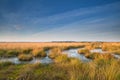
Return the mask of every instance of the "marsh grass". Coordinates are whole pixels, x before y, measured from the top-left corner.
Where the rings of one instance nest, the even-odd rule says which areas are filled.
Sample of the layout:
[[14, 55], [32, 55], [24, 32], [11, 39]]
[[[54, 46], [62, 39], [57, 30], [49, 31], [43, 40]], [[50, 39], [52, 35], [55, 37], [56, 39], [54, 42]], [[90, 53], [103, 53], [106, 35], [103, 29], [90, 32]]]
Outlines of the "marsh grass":
[[2, 49], [0, 49], [0, 56], [3, 57], [6, 52], [6, 50]]
[[18, 57], [19, 60], [22, 61], [31, 61], [33, 58], [31, 54], [20, 54]]
[[[20, 52], [18, 56], [19, 57], [24, 60], [24, 59], [31, 60], [34, 54], [34, 56], [38, 55], [39, 50], [42, 51], [44, 51], [46, 46], [50, 47], [52, 47], [45, 50], [51, 49], [50, 52], [49, 57], [51, 57], [55, 62], [56, 63], [46, 64], [42, 64], [38, 63], [34, 64], [20, 64], [16, 65], [9, 62], [0, 62], [0, 80], [120, 80], [120, 60], [118, 59], [114, 59], [114, 57], [109, 53], [102, 54], [98, 53], [88, 53], [88, 51], [82, 51], [89, 54], [84, 54], [87, 55], [94, 60], [90, 62], [85, 63], [79, 60], [79, 59], [67, 57], [67, 55], [63, 54], [62, 53], [63, 48], [60, 47], [77, 46], [78, 46], [78, 43], [66, 43], [62, 44], [56, 43], [35, 43], [30, 43], [28, 46], [28, 43], [22, 43], [23, 44], [18, 43], [14, 44], [15, 43], [10, 43], [8, 44], [2, 44], [4, 45], [0, 46], [1, 48], [5, 48], [5, 49], [4, 49], [0, 50], [0, 55], [5, 55], [6, 50], [10, 50], [17, 48], [19, 47], [21, 51]], [[90, 45], [88, 46], [92, 45], [91, 48], [94, 48], [99, 46], [100, 44], [103, 47], [108, 48], [105, 50], [112, 51], [116, 51], [120, 48], [119, 47], [120, 44], [116, 43], [99, 43], [101, 44], [95, 43], [84, 43], [86, 46]], [[22, 51], [24, 49], [28, 49], [32, 48], [32, 52], [31, 50], [25, 51], [23, 54]], [[36, 48], [37, 48], [38, 51], [36, 51], [33, 53]], [[11, 45], [13, 45], [14, 47], [11, 49]], [[39, 46], [42, 44], [42, 48]], [[6, 48], [5, 47], [5, 45], [8, 47]], [[114, 48], [112, 47], [110, 46], [114, 46]], [[23, 45], [24, 44], [24, 47], [22, 47]], [[11, 53], [11, 51], [10, 51], [10, 55]], [[17, 54], [12, 54], [15, 55]], [[83, 42], [82, 44], [83, 46]], [[81, 45], [80, 43], [79, 45]], [[31, 48], [30, 46], [31, 44]], [[15, 46], [16, 45], [16, 48]], [[4, 51], [5, 50], [5, 53]]]
[[20, 50], [11, 49], [5, 50], [7, 49], [1, 49], [0, 52], [0, 56], [3, 57], [14, 57], [19, 55], [20, 51]]
[[16, 50], [8, 50], [5, 55], [7, 57], [14, 57], [19, 55], [20, 51]]
[[53, 48], [52, 50], [51, 48], [49, 55], [48, 56], [53, 59], [54, 59], [60, 55], [62, 54], [62, 50], [59, 48]]
[[0, 62], [0, 69], [7, 66], [13, 65], [13, 63], [8, 61], [4, 62]]
[[57, 56], [54, 61], [57, 63], [66, 63], [70, 61], [70, 60], [66, 54], [62, 54], [58, 56]]
[[[56, 63], [44, 65], [39, 63], [30, 65], [32, 64], [16, 65], [12, 65], [6, 66], [8, 68], [2, 67], [2, 70], [0, 72], [0, 79], [10, 79], [10, 78], [14, 80], [14, 79], [17, 80], [119, 80], [120, 78], [120, 70], [119, 65], [120, 67], [120, 61], [119, 61], [115, 59], [108, 60], [106, 59], [99, 59], [92, 61], [94, 62], [84, 63], [82, 62], [78, 59], [73, 58], [69, 58], [64, 55], [61, 55], [61, 57], [56, 58], [57, 62]], [[5, 74], [6, 76], [6, 77], [4, 76]], [[65, 58], [67, 59], [64, 59]]]
[[46, 57], [47, 56], [46, 52], [42, 49], [35, 49], [32, 51], [32, 55], [35, 57]]
[[117, 55], [120, 55], [120, 48], [119, 50], [114, 51], [110, 52]]
[[89, 54], [91, 52], [87, 49], [79, 49], [78, 52], [80, 54]]
[[27, 54], [33, 53], [32, 52], [33, 49], [29, 48], [25, 49], [24, 50], [23, 48], [22, 53]]
[[85, 57], [92, 59], [96, 59], [94, 60], [102, 58], [105, 59], [111, 59], [115, 57], [111, 54], [110, 53], [106, 53], [102, 54], [97, 52], [93, 52], [93, 53], [86, 54]]
[[66, 50], [79, 48], [84, 48], [85, 46], [86, 45], [81, 45], [79, 46], [72, 46], [62, 47], [62, 50]]
[[97, 60], [93, 63], [96, 64], [95, 71], [96, 69], [95, 74], [95, 75], [94, 79], [99, 80], [97, 79], [104, 80], [119, 80], [120, 78], [120, 69], [119, 68], [120, 64], [117, 63], [119, 62], [113, 59], [111, 60], [102, 59], [98, 59], [100, 60]]

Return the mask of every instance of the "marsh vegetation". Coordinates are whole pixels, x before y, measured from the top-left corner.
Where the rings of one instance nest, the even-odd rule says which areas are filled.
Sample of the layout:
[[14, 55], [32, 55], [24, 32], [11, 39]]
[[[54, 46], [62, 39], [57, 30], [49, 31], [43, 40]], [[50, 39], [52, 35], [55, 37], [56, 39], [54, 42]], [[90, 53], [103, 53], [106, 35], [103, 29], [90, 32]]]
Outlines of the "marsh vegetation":
[[[119, 54], [120, 48], [120, 43], [114, 43], [98, 42], [74, 43], [76, 42], [72, 43], [0, 43], [0, 80], [120, 80], [120, 58], [119, 58], [114, 55], [120, 56], [120, 52]], [[16, 60], [20, 62], [19, 64], [13, 62]], [[13, 61], [9, 60], [12, 59], [13, 59]]]

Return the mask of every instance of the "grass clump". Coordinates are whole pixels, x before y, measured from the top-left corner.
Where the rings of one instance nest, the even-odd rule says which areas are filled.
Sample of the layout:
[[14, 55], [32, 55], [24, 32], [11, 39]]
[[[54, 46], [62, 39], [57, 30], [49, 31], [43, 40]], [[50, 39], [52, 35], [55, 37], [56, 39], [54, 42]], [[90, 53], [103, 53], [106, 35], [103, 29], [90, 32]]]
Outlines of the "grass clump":
[[63, 50], [66, 50], [79, 48], [84, 48], [86, 46], [82, 45], [79, 45], [81, 46], [69, 46], [63, 47]]
[[30, 54], [31, 53], [33, 49], [29, 48], [27, 49], [23, 49], [22, 53], [26, 54]]
[[7, 50], [0, 49], [0, 57], [3, 57], [5, 55], [6, 51]]
[[60, 55], [61, 55], [62, 51], [60, 48], [55, 48], [51, 49], [51, 50], [48, 56], [53, 59], [54, 59]]
[[22, 61], [31, 61], [33, 58], [31, 54], [20, 54], [18, 57], [19, 60]]
[[17, 54], [21, 53], [17, 50], [8, 50], [5, 55], [5, 57], [14, 57], [19, 55]]
[[85, 57], [96, 60], [99, 59], [105, 59], [109, 60], [114, 58], [114, 56], [112, 54], [108, 53], [103, 54], [96, 52], [93, 53], [87, 54], [86, 53]]
[[56, 57], [54, 61], [57, 63], [65, 63], [70, 61], [70, 60], [66, 54], [62, 54], [60, 55], [57, 57]]
[[13, 63], [8, 61], [4, 61], [6, 62], [0, 62], [0, 68], [7, 67], [5, 66], [13, 65]]
[[87, 49], [79, 49], [78, 52], [80, 54], [87, 54], [91, 52]]
[[0, 56], [3, 57], [13, 57], [17, 56], [20, 52], [19, 50], [15, 49], [9, 49], [7, 50], [0, 50]]
[[120, 50], [117, 50], [112, 52], [113, 54], [120, 55]]
[[46, 57], [47, 55], [43, 49], [42, 50], [38, 49], [34, 49], [32, 53], [33, 56], [36, 57]]
[[85, 58], [86, 57], [90, 59], [95, 59], [99, 57], [100, 55], [100, 53], [99, 53], [93, 52], [95, 53], [85, 54]]

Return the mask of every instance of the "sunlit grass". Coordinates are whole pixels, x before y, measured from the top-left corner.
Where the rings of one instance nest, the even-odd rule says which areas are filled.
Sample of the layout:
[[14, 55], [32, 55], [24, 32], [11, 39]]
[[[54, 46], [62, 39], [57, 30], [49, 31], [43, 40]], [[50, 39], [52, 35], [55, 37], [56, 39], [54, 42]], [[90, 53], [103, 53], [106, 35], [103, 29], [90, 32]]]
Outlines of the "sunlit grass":
[[[0, 62], [0, 80], [120, 80], [120, 59], [115, 59], [113, 55], [111, 54], [119, 54], [119, 46], [120, 44], [116, 43], [84, 43], [87, 47], [86, 46], [84, 50], [80, 49], [78, 52], [81, 54], [83, 54], [88, 58], [92, 59], [92, 61], [88, 62], [82, 62], [81, 60], [74, 58], [69, 57], [65, 54], [62, 53], [62, 51], [70, 48], [75, 48], [77, 45], [78, 47], [78, 43], [72, 43], [66, 44], [68, 43], [61, 44], [53, 43], [39, 43], [43, 45], [41, 46], [35, 43], [34, 45], [33, 43], [29, 45], [28, 43], [23, 46], [24, 45], [19, 43], [20, 46], [10, 43], [12, 44], [6, 44], [7, 47], [6, 48], [4, 43], [2, 46], [5, 46], [2, 48], [1, 46], [0, 55], [1, 56], [18, 56], [19, 60], [25, 61], [29, 61], [33, 59], [33, 57], [45, 57], [46, 55], [45, 51], [49, 49], [50, 51], [49, 56], [52, 60], [53, 58], [53, 63], [47, 64], [38, 63], [32, 64], [14, 64], [10, 62]], [[93, 49], [98, 48], [100, 47], [106, 51], [108, 51], [107, 52], [103, 54], [101, 53], [91, 53], [90, 50]], [[83, 45], [84, 44], [80, 43], [79, 46], [79, 47]], [[11, 45], [15, 46], [12, 48], [10, 48]], [[72, 46], [76, 46], [75, 47], [70, 47]], [[70, 46], [69, 48], [66, 47]], [[43, 46], [44, 44], [44, 48]], [[88, 47], [89, 45], [89, 49]]]
[[47, 56], [44, 50], [42, 49], [35, 49], [32, 51], [32, 55], [35, 57], [46, 57]]
[[87, 49], [79, 49], [78, 52], [80, 54], [89, 54], [91, 52]]
[[50, 50], [49, 57], [53, 59], [54, 59], [60, 55], [61, 55], [62, 51], [60, 48], [54, 48]]
[[19, 60], [22, 61], [31, 61], [33, 58], [31, 54], [20, 54], [18, 57]]

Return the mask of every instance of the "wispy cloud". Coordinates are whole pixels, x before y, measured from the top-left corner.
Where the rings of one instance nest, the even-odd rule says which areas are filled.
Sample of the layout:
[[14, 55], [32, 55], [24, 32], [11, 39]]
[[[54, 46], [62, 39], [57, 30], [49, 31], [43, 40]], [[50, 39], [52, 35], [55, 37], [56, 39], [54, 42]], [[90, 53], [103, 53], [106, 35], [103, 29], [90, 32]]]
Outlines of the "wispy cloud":
[[112, 13], [112, 12], [119, 11], [120, 10], [119, 6], [120, 2], [117, 2], [115, 3], [104, 5], [93, 7], [82, 8], [70, 11], [68, 11], [66, 12], [53, 15], [44, 17], [43, 18], [39, 18], [39, 17], [33, 20], [34, 23], [37, 24], [52, 24], [59, 23], [63, 21], [64, 22], [68, 22], [66, 21], [70, 22], [68, 21], [73, 20], [75, 21], [75, 19], [78, 20], [82, 20], [83, 16], [84, 18], [88, 17], [87, 18], [90, 16], [95, 14], [96, 15], [100, 13], [105, 13], [109, 11]]
[[[17, 40], [18, 39], [23, 40], [21, 39], [30, 40], [71, 40], [95, 40], [104, 39], [108, 40], [112, 39], [112, 36], [114, 36], [114, 39], [119, 40], [120, 40], [118, 37], [120, 33], [120, 22], [119, 24], [120, 18], [120, 1], [117, 2], [103, 5], [102, 5], [90, 7], [89, 6], [78, 8], [80, 9], [74, 9], [72, 10], [59, 13], [51, 14], [48, 16], [43, 16], [40, 14], [38, 13], [42, 12], [43, 8], [40, 12], [40, 10], [37, 10], [35, 11], [37, 15], [33, 14], [35, 12], [31, 12], [31, 13], [25, 11], [26, 9], [21, 10], [17, 12], [6, 13], [6, 14], [0, 12], [1, 15], [3, 19], [1, 19], [5, 22], [4, 26], [1, 21], [0, 24], [0, 40], [9, 38], [9, 35], [16, 34], [13, 39]], [[5, 36], [6, 34], [6, 38]], [[44, 14], [44, 11], [43, 12]], [[39, 16], [40, 15], [42, 16]], [[28, 36], [25, 36], [26, 35]], [[4, 37], [1, 37], [2, 36]], [[105, 37], [106, 36], [108, 37]], [[19, 38], [20, 37], [22, 38]]]
[[[120, 29], [119, 24], [120, 26], [119, 20], [120, 22], [120, 16], [119, 12], [120, 14], [120, 9], [118, 8], [119, 4], [118, 6], [119, 3], [112, 3], [114, 4], [110, 4], [97, 7], [84, 9], [86, 11], [87, 9], [87, 13], [85, 14], [81, 14], [78, 16], [76, 17], [80, 17], [87, 16], [87, 17], [76, 21], [71, 23], [63, 24], [65, 25], [56, 28], [55, 26], [55, 28], [46, 30], [42, 32], [38, 32], [33, 34], [32, 37], [36, 39], [37, 38], [38, 40], [84, 40], [82, 41], [87, 40], [92, 40], [90, 41], [97, 40], [112, 40], [110, 41], [114, 40], [118, 40], [119, 42], [120, 38], [119, 36], [120, 32], [119, 31]], [[62, 18], [59, 19], [59, 17], [62, 17], [59, 15], [55, 16], [50, 16], [50, 19], [52, 19], [52, 17], [53, 17], [57, 17], [56, 21], [58, 19], [58, 21], [62, 19], [65, 19], [66, 19], [68, 17], [72, 18], [70, 17], [68, 13], [67, 12], [65, 18], [64, 17], [63, 15]], [[88, 17], [88, 15], [91, 15], [91, 13], [95, 15], [94, 16]], [[45, 20], [49, 20], [49, 18], [44, 18]], [[51, 38], [49, 39], [45, 36], [49, 36]], [[74, 10], [72, 14], [69, 14], [72, 15], [75, 17], [73, 13], [74, 13]], [[108, 14], [111, 12], [113, 14]], [[79, 12], [81, 11], [76, 10]], [[92, 12], [90, 11], [93, 10]], [[53, 19], [54, 22], [54, 19], [54, 18]], [[98, 14], [99, 13], [101, 14]]]

